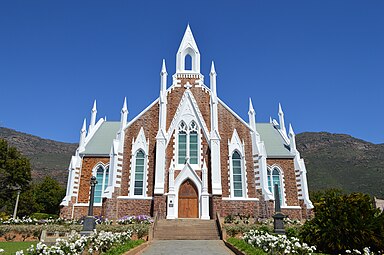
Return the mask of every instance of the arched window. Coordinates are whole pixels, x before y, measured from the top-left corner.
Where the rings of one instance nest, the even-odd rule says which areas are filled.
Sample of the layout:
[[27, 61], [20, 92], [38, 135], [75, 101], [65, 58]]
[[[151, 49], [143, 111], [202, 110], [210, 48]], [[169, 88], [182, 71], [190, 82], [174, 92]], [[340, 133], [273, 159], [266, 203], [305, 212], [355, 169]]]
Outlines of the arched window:
[[143, 151], [141, 150], [140, 150], [136, 153], [135, 166], [135, 170], [134, 179], [135, 177], [134, 184], [134, 195], [137, 196], [142, 196], [144, 193], [144, 185], [145, 177], [144, 179], [145, 170], [144, 172], [145, 166], [145, 155]]
[[179, 125], [178, 144], [178, 164], [184, 164], [187, 156], [187, 127], [185, 123], [183, 122], [182, 121], [180, 125]]
[[275, 195], [274, 192], [274, 187], [277, 183], [278, 188], [278, 192], [281, 203], [282, 201], [283, 203], [282, 198], [282, 179], [280, 170], [276, 167], [275, 166], [272, 170], [272, 172], [268, 169], [267, 173], [268, 175], [268, 188], [273, 195]]
[[102, 195], [105, 189], [107, 188], [109, 179], [109, 168], [108, 166], [104, 168], [104, 167], [100, 165], [97, 169], [95, 175], [97, 182], [96, 186], [95, 187], [94, 199], [94, 203], [101, 203], [102, 199]]
[[189, 129], [190, 133], [189, 134], [189, 148], [190, 164], [198, 164], [198, 139], [197, 126], [195, 122], [193, 120], [192, 122]]
[[272, 179], [271, 172], [268, 168], [267, 172], [267, 176], [268, 186], [269, 191], [273, 192], [272, 191]]
[[184, 70], [192, 70], [192, 59], [191, 55], [187, 54], [185, 57], [185, 66]]
[[188, 128], [183, 121], [179, 124], [178, 143], [178, 164], [185, 164], [187, 156], [189, 159], [189, 164], [198, 164], [199, 160], [199, 145], [198, 126], [193, 120], [190, 124]]
[[233, 196], [236, 197], [243, 197], [243, 185], [242, 166], [242, 160], [240, 155], [236, 150], [232, 155], [232, 167], [233, 187]]

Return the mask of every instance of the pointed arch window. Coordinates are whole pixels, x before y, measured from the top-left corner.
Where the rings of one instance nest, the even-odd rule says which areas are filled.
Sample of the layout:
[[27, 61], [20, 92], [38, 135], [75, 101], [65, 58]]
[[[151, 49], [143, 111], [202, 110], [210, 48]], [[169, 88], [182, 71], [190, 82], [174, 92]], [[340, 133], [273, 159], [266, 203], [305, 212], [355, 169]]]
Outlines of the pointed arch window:
[[192, 56], [190, 54], [186, 54], [184, 62], [185, 64], [184, 70], [192, 70]]
[[105, 166], [99, 165], [96, 170], [95, 174], [93, 175], [96, 177], [97, 183], [95, 187], [94, 199], [94, 203], [101, 203], [102, 201], [102, 195], [106, 188], [107, 188], [109, 179], [109, 166], [103, 167]]
[[198, 164], [199, 160], [199, 137], [198, 132], [199, 128], [195, 121], [191, 121], [190, 125], [188, 126], [182, 121], [179, 126], [178, 137], [178, 164], [186, 164], [186, 158], [189, 158], [189, 164]]
[[278, 192], [279, 196], [281, 202], [283, 202], [282, 197], [283, 199], [282, 192], [282, 175], [280, 170], [276, 167], [275, 166], [272, 170], [272, 172], [269, 168], [267, 172], [268, 182], [268, 188], [273, 195], [275, 196], [274, 191], [274, 187], [277, 183], [278, 188]]
[[233, 193], [234, 197], [243, 197], [243, 177], [242, 164], [242, 160], [240, 155], [239, 152], [235, 151], [232, 155], [232, 167], [233, 187]]
[[144, 185], [145, 175], [144, 177], [145, 170], [144, 172], [145, 166], [145, 155], [143, 151], [141, 150], [139, 150], [136, 154], [135, 162], [136, 160], [135, 168], [135, 172], [134, 176], [135, 180], [134, 181], [134, 195], [137, 196], [142, 196], [144, 193]]

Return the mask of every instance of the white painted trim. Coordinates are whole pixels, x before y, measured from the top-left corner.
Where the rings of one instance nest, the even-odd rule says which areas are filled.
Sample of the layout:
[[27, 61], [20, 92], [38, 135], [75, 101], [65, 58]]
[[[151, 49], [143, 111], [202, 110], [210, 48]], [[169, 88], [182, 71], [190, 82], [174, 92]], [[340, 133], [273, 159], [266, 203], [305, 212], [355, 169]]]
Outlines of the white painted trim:
[[245, 158], [245, 154], [244, 147], [241, 141], [236, 129], [234, 129], [231, 140], [229, 141], [228, 146], [228, 150], [229, 154], [228, 156], [229, 160], [230, 180], [230, 197], [235, 198], [234, 194], [233, 171], [233, 161], [232, 157], [235, 151], [237, 151], [240, 155], [241, 159], [241, 166], [242, 188], [242, 198], [246, 198], [248, 197], [247, 186], [246, 165]]
[[259, 201], [259, 199], [257, 198], [250, 198], [234, 197], [223, 197], [222, 200], [227, 201]]
[[[271, 173], [271, 177], [272, 193], [274, 199], [274, 190], [272, 174], [275, 167], [280, 173], [280, 187], [282, 192], [282, 196], [281, 207], [288, 206], [286, 203], [286, 199], [285, 184], [285, 178], [283, 169], [278, 164], [274, 164], [272, 165], [267, 167], [267, 171], [268, 169]], [[267, 187], [268, 185], [268, 173], [267, 175]]]
[[225, 108], [229, 111], [241, 122], [251, 131], [254, 131], [249, 124], [245, 121], [238, 115], [228, 106], [219, 98], [218, 97], [218, 102], [222, 104], [224, 108]]
[[299, 206], [281, 206], [281, 209], [303, 209]]
[[124, 130], [126, 129], [131, 125], [145, 113], [150, 109], [157, 103], [158, 103], [159, 99], [160, 98], [156, 98], [152, 103], [141, 112], [134, 118], [130, 121], [128, 123], [123, 129]]
[[117, 196], [117, 199], [128, 200], [153, 200], [153, 197], [138, 197], [122, 196]]

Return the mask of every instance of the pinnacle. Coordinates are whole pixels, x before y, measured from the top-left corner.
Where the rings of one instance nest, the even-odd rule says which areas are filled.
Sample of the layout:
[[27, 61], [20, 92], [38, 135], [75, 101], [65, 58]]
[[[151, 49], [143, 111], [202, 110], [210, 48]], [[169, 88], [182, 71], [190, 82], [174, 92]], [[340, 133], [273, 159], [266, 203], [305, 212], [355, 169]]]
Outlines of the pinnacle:
[[212, 61], [210, 74], [213, 75], [211, 74], [216, 74], [214, 63], [214, 61]]

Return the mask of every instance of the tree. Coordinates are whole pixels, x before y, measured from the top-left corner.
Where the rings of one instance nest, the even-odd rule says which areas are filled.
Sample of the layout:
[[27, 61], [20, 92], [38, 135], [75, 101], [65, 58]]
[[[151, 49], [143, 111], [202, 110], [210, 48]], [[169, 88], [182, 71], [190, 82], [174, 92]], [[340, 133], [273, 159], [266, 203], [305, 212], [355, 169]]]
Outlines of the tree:
[[381, 213], [378, 209], [374, 208], [372, 199], [368, 195], [360, 193], [342, 194], [336, 190], [331, 190], [324, 193], [315, 205], [315, 217], [311, 220], [306, 222], [303, 227], [301, 234], [304, 241], [312, 245], [316, 245], [319, 251], [334, 254], [345, 253], [346, 250], [358, 249], [360, 250], [365, 247], [369, 247], [374, 251], [384, 251], [384, 245], [382, 241], [384, 239], [384, 213]]
[[51, 214], [59, 214], [59, 206], [62, 200], [65, 195], [65, 190], [57, 181], [50, 177], [46, 175], [45, 179], [34, 187], [34, 195], [36, 199], [36, 202], [40, 208], [38, 211], [41, 212]]
[[31, 169], [29, 160], [21, 155], [15, 147], [10, 147], [4, 139], [0, 139], [0, 211], [6, 212], [7, 214], [11, 214], [13, 210], [16, 198], [16, 194], [15, 187], [20, 187], [22, 192], [24, 192], [29, 189], [31, 178]]

